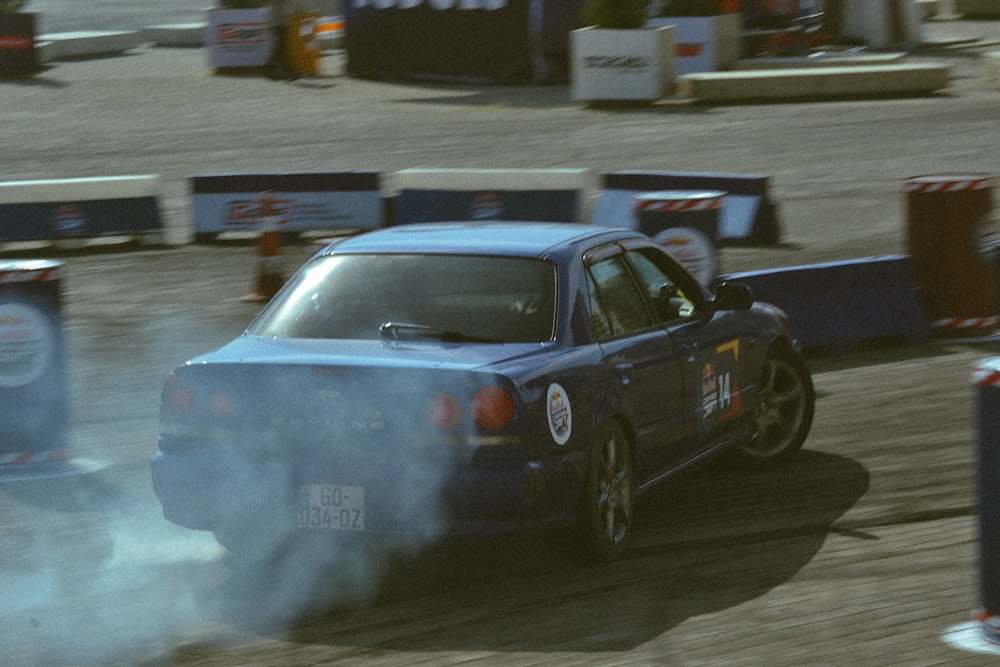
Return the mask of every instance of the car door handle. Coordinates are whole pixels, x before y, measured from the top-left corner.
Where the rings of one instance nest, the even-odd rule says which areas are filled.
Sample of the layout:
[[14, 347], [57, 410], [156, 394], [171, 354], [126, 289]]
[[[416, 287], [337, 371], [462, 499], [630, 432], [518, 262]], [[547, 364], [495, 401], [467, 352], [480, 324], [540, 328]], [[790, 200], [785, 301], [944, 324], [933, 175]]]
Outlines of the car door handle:
[[630, 362], [623, 362], [615, 365], [615, 369], [620, 377], [621, 385], [629, 385], [631, 382], [631, 377], [630, 375], [633, 369], [633, 364]]

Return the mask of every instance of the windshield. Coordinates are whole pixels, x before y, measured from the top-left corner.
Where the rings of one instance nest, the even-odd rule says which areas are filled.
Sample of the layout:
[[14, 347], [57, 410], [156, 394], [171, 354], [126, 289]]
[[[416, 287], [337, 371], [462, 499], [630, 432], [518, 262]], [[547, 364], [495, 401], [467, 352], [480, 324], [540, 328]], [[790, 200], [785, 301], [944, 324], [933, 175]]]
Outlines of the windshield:
[[485, 342], [518, 343], [549, 341], [553, 338], [556, 275], [554, 266], [541, 260], [500, 257], [409, 254], [348, 254], [323, 257], [304, 269], [281, 297], [251, 328], [250, 334], [288, 338], [391, 339], [434, 339], [451, 342]]

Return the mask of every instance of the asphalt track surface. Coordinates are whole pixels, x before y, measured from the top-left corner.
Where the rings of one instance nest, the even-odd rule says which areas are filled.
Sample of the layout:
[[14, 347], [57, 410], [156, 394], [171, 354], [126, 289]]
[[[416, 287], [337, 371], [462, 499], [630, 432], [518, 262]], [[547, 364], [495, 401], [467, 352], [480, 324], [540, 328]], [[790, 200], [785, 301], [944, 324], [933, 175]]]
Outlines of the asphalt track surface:
[[[200, 49], [142, 49], [122, 57], [57, 63], [32, 80], [0, 82], [4, 181], [158, 173], [169, 244], [161, 248], [101, 246], [75, 251], [4, 249], [3, 256], [53, 257], [65, 263], [64, 308], [73, 445], [79, 458], [108, 464], [101, 472], [71, 478], [0, 484], [0, 663], [15, 665], [505, 664], [510, 665], [992, 665], [1000, 658], [966, 629], [978, 599], [973, 363], [998, 353], [996, 343], [942, 344], [869, 350], [810, 360], [819, 396], [815, 426], [801, 457], [781, 470], [749, 473], [719, 466], [688, 477], [646, 499], [639, 508], [635, 541], [623, 561], [599, 568], [573, 561], [558, 540], [508, 540], [440, 547], [386, 561], [353, 560], [327, 581], [306, 582], [337, 602], [328, 613], [296, 607], [297, 572], [269, 582], [231, 578], [229, 564], [210, 538], [163, 522], [148, 482], [160, 386], [172, 367], [239, 334], [257, 307], [240, 301], [253, 284], [254, 248], [245, 244], [192, 245], [188, 177], [195, 173], [443, 167], [658, 169], [770, 174], [784, 227], [782, 246], [722, 251], [723, 271], [746, 270], [905, 252], [906, 215], [900, 185], [914, 174], [1000, 172], [1000, 91], [987, 85], [981, 53], [998, 47], [972, 46], [913, 55], [954, 66], [950, 90], [936, 97], [705, 107], [672, 100], [646, 108], [586, 109], [569, 100], [566, 87], [502, 87], [363, 82], [345, 78], [340, 53], [324, 57], [322, 76], [290, 83], [211, 74]], [[1000, 24], [962, 21], [928, 25], [930, 38], [1000, 38]], [[189, 20], [181, 3], [149, 3], [148, 24]], [[291, 271], [313, 248], [297, 244], [282, 256]], [[44, 30], [61, 30], [66, 15], [43, 21]], [[371, 566], [372, 578], [360, 584], [358, 562]], [[37, 1], [36, 12], [71, 4]], [[86, 8], [79, 22], [101, 19]]]

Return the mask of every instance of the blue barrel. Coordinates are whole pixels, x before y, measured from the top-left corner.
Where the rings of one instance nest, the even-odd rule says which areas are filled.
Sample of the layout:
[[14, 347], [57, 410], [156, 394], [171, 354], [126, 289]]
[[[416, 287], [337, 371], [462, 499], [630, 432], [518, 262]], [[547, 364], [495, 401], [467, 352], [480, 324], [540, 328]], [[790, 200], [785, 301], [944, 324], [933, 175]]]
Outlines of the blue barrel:
[[62, 265], [52, 260], [35, 261], [0, 261], [0, 475], [64, 465], [69, 456], [68, 431], [67, 388], [61, 306]]
[[716, 248], [719, 236], [719, 223], [726, 193], [717, 191], [678, 190], [646, 193], [635, 198], [634, 209], [639, 225], [639, 230], [663, 245], [666, 251], [693, 274], [704, 285], [710, 285], [716, 280], [718, 265]]
[[977, 489], [979, 512], [979, 592], [981, 611], [978, 616], [984, 636], [993, 643], [1000, 643], [1000, 358], [991, 358], [978, 363], [973, 372], [973, 379], [977, 388]]

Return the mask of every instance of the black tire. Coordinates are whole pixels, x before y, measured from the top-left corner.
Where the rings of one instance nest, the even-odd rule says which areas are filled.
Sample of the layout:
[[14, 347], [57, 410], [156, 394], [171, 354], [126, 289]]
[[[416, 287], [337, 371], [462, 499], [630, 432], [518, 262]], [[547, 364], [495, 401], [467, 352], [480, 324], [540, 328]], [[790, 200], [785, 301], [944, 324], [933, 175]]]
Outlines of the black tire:
[[814, 414], [815, 394], [810, 372], [801, 357], [790, 351], [771, 351], [763, 368], [758, 396], [753, 415], [754, 434], [750, 441], [739, 447], [739, 451], [745, 461], [756, 464], [775, 464], [788, 460], [800, 450], [810, 430]]
[[578, 526], [580, 541], [586, 558], [606, 562], [613, 561], [621, 555], [631, 531], [634, 497], [633, 469], [628, 440], [622, 428], [616, 421], [604, 422], [596, 433], [581, 501]]

